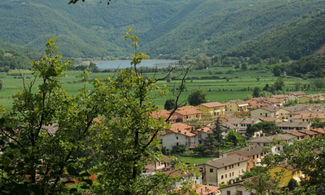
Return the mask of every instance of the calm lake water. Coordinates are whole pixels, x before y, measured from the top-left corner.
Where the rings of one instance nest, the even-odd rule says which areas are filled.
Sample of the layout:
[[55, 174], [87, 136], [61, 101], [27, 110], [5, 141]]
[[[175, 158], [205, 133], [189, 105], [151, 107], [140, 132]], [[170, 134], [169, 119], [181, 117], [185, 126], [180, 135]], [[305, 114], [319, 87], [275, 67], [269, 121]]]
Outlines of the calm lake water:
[[[128, 60], [113, 60], [111, 61], [102, 61], [97, 63], [98, 68], [103, 69], [112, 69], [127, 68], [131, 67], [130, 62], [132, 61]], [[144, 60], [136, 67], [165, 67], [178, 62], [177, 60], [157, 60], [151, 59], [153, 60]]]

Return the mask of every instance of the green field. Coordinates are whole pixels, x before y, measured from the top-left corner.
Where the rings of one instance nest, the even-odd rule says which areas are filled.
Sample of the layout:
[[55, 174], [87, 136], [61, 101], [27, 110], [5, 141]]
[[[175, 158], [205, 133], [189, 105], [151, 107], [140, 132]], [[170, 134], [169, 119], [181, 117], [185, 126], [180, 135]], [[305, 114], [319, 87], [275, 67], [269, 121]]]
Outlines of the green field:
[[217, 157], [190, 157], [178, 156], [177, 158], [184, 163], [197, 164], [197, 165], [202, 164], [206, 162], [215, 158]]
[[[186, 88], [181, 97], [181, 102], [186, 104], [186, 99], [190, 92], [195, 89], [201, 89], [206, 92], [208, 101], [216, 101], [225, 102], [234, 99], [246, 99], [251, 97], [253, 88], [257, 86], [263, 88], [267, 83], [272, 84], [277, 78], [272, 75], [271, 71], [267, 70], [252, 70], [246, 71], [236, 70], [231, 67], [214, 67], [207, 70], [192, 70], [188, 75], [188, 79], [186, 82]], [[0, 104], [4, 105], [6, 108], [10, 108], [13, 101], [13, 97], [23, 86], [22, 78], [19, 76], [20, 72], [24, 73], [25, 83], [28, 84], [34, 76], [28, 71], [16, 71], [18, 70], [7, 73], [0, 73], [0, 78], [3, 82], [3, 87], [0, 93]], [[63, 88], [66, 89], [69, 94], [76, 94], [78, 90], [85, 85], [77, 76], [82, 73], [79, 71], [68, 71], [65, 77], [60, 78]], [[166, 99], [175, 97], [175, 89], [180, 85], [180, 80], [172, 80], [171, 82], [161, 81], [157, 82], [159, 86], [167, 85], [170, 92], [164, 96], [160, 94], [152, 94], [155, 103], [162, 109]], [[306, 85], [310, 84], [310, 80], [304, 80], [297, 78], [284, 78], [286, 92], [295, 90], [295, 83], [299, 81], [302, 85]], [[93, 79], [97, 77], [104, 78], [109, 75], [110, 77], [115, 73], [90, 73], [90, 79]], [[190, 79], [194, 77], [199, 78], [203, 76], [217, 76], [221, 79], [210, 80]], [[318, 93], [325, 92], [325, 90], [312, 90], [312, 88], [305, 93]], [[164, 73], [155, 74], [156, 79], [162, 77]], [[176, 76], [182, 74], [179, 72], [175, 72], [171, 75]], [[91, 87], [91, 85], [87, 83], [87, 87]], [[149, 74], [146, 76], [153, 76], [153, 74]], [[33, 90], [37, 90], [36, 86]], [[256, 80], [260, 77], [259, 81]]]

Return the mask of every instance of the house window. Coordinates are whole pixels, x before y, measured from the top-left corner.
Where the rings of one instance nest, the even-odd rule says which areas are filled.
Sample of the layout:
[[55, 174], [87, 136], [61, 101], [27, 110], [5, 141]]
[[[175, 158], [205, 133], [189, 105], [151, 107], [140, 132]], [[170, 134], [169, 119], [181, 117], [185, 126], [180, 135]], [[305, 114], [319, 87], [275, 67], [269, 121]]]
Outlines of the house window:
[[234, 176], [234, 172], [232, 172], [232, 176]]
[[178, 140], [178, 136], [176, 136], [176, 140]]
[[179, 144], [177, 141], [176, 145], [178, 146]]
[[230, 165], [232, 166], [233, 169], [234, 167], [234, 165]]
[[211, 167], [210, 169], [210, 173], [213, 173], [213, 169]]
[[226, 165], [225, 170], [227, 170], [227, 166]]
[[231, 195], [231, 191], [227, 191], [227, 195]]
[[229, 173], [229, 177], [231, 177], [231, 173]]
[[240, 166], [240, 163], [238, 163], [238, 166]]
[[225, 174], [225, 178], [227, 178], [227, 174]]
[[221, 179], [225, 178], [223, 177], [225, 176], [221, 175]]
[[236, 195], [243, 195], [243, 192], [241, 191], [237, 191]]

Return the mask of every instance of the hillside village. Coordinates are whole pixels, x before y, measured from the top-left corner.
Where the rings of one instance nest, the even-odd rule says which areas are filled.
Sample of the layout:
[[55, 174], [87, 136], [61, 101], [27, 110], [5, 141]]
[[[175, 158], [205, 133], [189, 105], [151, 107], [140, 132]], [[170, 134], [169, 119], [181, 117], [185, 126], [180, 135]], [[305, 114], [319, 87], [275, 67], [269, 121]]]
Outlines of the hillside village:
[[[324, 136], [325, 132], [325, 127], [318, 128], [315, 124], [325, 122], [325, 109], [324, 104], [320, 104], [325, 101], [325, 94], [316, 94], [308, 95], [303, 92], [292, 92], [292, 93], [267, 97], [252, 98], [245, 101], [241, 100], [232, 100], [224, 103], [216, 102], [203, 103], [197, 106], [185, 106], [172, 110], [162, 110], [156, 111], [150, 114], [156, 119], [164, 119], [169, 118], [168, 122], [171, 126], [158, 136], [164, 154], [176, 154], [180, 147], [185, 151], [198, 151], [216, 131], [213, 130], [218, 128], [223, 139], [232, 131], [237, 132], [247, 140], [244, 145], [233, 146], [224, 151], [218, 148], [218, 155], [215, 155], [213, 159], [202, 164], [196, 164], [196, 169], [202, 174], [198, 177], [188, 172], [185, 176], [196, 184], [196, 192], [199, 194], [221, 194], [229, 195], [238, 194], [243, 195], [252, 193], [245, 188], [242, 176], [256, 166], [266, 166], [261, 162], [265, 156], [271, 153], [276, 155], [281, 153], [284, 143], [291, 144], [296, 141], [300, 141], [319, 136]], [[269, 175], [276, 175], [278, 171], [285, 174], [279, 178], [281, 188], [288, 186], [289, 180], [294, 178], [298, 183], [306, 176], [299, 170], [290, 169], [285, 164], [279, 164], [268, 170]], [[170, 160], [166, 157], [164, 161], [145, 171], [149, 173], [160, 172], [173, 175], [183, 174], [170, 164]], [[252, 128], [258, 124], [265, 128], [276, 128], [276, 130]], [[182, 185], [178, 183], [174, 187], [176, 190]], [[268, 124], [264, 126], [260, 124]]]

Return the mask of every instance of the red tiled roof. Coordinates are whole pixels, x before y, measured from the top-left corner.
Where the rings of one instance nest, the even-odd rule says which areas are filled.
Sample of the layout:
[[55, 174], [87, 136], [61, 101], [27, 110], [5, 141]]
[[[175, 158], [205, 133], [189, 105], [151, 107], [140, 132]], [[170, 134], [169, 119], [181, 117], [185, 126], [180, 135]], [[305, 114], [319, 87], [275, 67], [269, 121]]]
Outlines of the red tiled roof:
[[166, 110], [159, 110], [157, 111], [153, 111], [151, 114], [151, 116], [155, 119], [159, 119], [161, 117], [165, 119], [168, 118], [169, 114], [170, 116], [170, 112]]
[[187, 125], [183, 123], [175, 123], [173, 124], [172, 124], [170, 129], [168, 130], [166, 130], [166, 134], [174, 132], [173, 133], [181, 134], [187, 136], [195, 136], [195, 134], [191, 132], [192, 126]]
[[174, 112], [180, 114], [184, 116], [189, 115], [200, 114], [202, 113], [199, 109], [194, 106], [186, 106], [178, 108], [178, 109]]
[[323, 128], [314, 128], [316, 129], [312, 129], [310, 130], [316, 132], [320, 134], [325, 134], [325, 129]]

